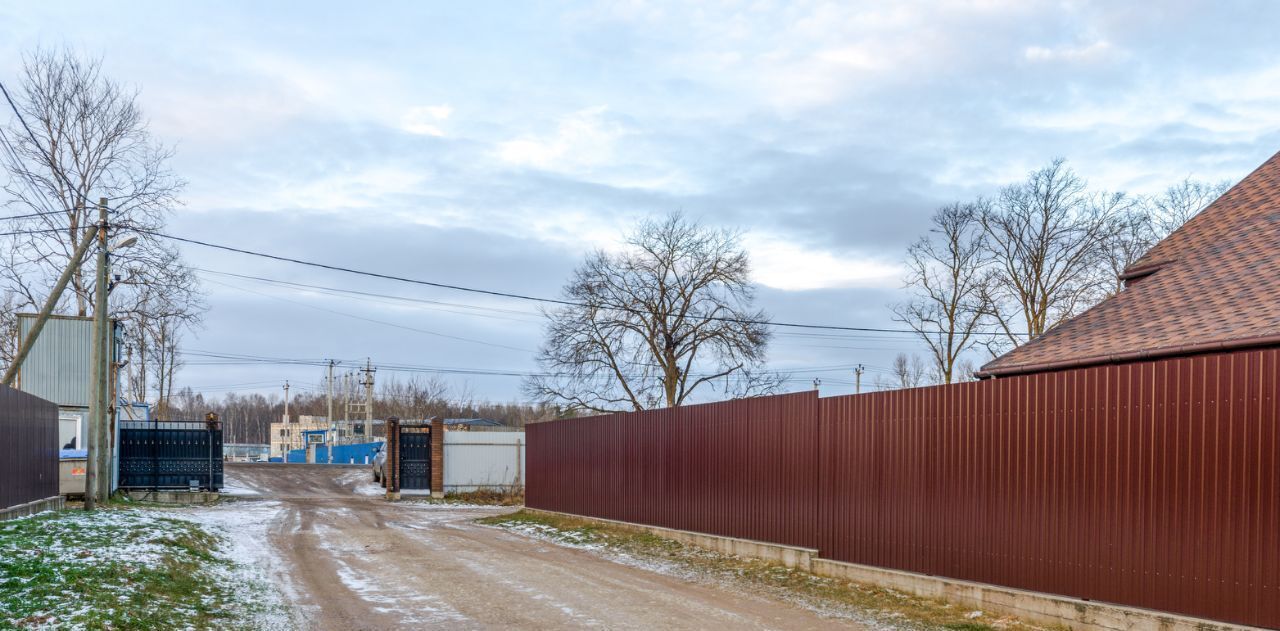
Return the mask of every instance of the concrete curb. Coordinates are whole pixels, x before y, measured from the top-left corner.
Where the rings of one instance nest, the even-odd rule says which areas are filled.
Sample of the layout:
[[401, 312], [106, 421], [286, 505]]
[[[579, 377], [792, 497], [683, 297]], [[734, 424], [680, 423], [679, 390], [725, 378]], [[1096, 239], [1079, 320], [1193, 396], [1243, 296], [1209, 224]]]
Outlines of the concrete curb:
[[55, 510], [62, 510], [65, 506], [65, 498], [59, 495], [52, 497], [25, 503], [0, 510], [0, 521], [4, 521], [27, 516], [46, 511]]
[[1014, 616], [1032, 623], [1064, 627], [1079, 631], [1103, 629], [1118, 631], [1231, 631], [1257, 629], [1250, 627], [1156, 611], [993, 585], [823, 559], [814, 559], [812, 573], [821, 576], [877, 585], [923, 597], [941, 599], [988, 613]]
[[721, 536], [605, 519], [587, 516], [526, 508], [526, 512], [551, 516], [560, 516], [577, 518], [643, 532], [723, 553], [772, 561], [787, 567], [811, 572], [813, 563], [817, 557], [817, 550]]
[[999, 586], [824, 559], [819, 558], [819, 550], [679, 530], [525, 507], [527, 513], [576, 518], [648, 533], [723, 553], [772, 561], [820, 576], [890, 588], [918, 596], [948, 601], [989, 614], [1014, 616], [1035, 624], [1064, 627], [1077, 631], [1107, 630], [1112, 631], [1242, 631], [1260, 628], [1214, 621], [1169, 613]]

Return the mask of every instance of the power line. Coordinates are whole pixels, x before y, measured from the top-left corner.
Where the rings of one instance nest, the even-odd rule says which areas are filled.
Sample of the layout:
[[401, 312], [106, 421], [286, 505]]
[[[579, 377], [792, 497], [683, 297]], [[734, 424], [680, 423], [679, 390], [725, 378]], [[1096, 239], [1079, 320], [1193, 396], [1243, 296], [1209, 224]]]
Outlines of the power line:
[[4, 217], [0, 217], [0, 221], [7, 220], [13, 220], [54, 215], [64, 215], [68, 212], [64, 210], [51, 210], [49, 211], [37, 212], [33, 213], [18, 215]]
[[[369, 298], [377, 298], [406, 303], [421, 304], [436, 307], [453, 307], [470, 310], [529, 316], [541, 318], [541, 314], [534, 312], [449, 302], [403, 296], [308, 284], [256, 276], [194, 267], [190, 268], [202, 274], [211, 274], [255, 281], [278, 286], [310, 290], [333, 296], [359, 296]], [[542, 319], [534, 320], [515, 318], [507, 318], [493, 315], [470, 313], [445, 309], [438, 309], [445, 312], [493, 318], [511, 321], [541, 323]], [[395, 304], [395, 302], [384, 302], [384, 304]]]
[[532, 353], [532, 350], [495, 343], [418, 328], [366, 317], [346, 312], [292, 300], [217, 281], [206, 279], [210, 282], [227, 287], [321, 311], [372, 323], [454, 340], [472, 343], [515, 351]]
[[[316, 358], [288, 358], [218, 352], [199, 350], [187, 350], [183, 354], [191, 356], [204, 358], [208, 361], [187, 361], [185, 365], [290, 365], [314, 367], [326, 367], [329, 360]], [[571, 376], [570, 373], [545, 372], [510, 369], [433, 366], [388, 362], [380, 362], [377, 368], [389, 372], [454, 374], [463, 375], [521, 377], [556, 377]], [[822, 366], [810, 370], [796, 369], [782, 369], [762, 371], [767, 373], [786, 376], [791, 373], [806, 372], [825, 372], [848, 368], [844, 366]], [[712, 373], [690, 373], [690, 376], [705, 376]], [[342, 360], [346, 363], [359, 363], [354, 360]]]
[[36, 234], [45, 234], [62, 232], [64, 228], [51, 228], [47, 229], [31, 229], [6, 232], [0, 233], [0, 236], [33, 235]]
[[[593, 305], [558, 299], [537, 297], [528, 295], [469, 287], [392, 275], [266, 253], [167, 234], [152, 230], [132, 226], [134, 231], [185, 243], [289, 263], [363, 276], [457, 291], [521, 300], [575, 307], [589, 308]], [[811, 324], [710, 316], [696, 319], [733, 323], [805, 329], [863, 332], [916, 334], [915, 330]], [[985, 335], [1004, 335], [1004, 332], [974, 332]], [[611, 306], [622, 311], [638, 312], [627, 307]]]

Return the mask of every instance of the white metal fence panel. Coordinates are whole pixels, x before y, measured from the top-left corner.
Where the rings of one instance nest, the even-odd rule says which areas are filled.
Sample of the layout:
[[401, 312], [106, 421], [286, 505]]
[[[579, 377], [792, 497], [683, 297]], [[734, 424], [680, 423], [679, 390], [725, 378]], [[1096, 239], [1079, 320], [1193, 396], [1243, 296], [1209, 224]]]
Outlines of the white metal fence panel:
[[525, 476], [525, 435], [524, 431], [508, 432], [483, 432], [445, 431], [444, 436], [444, 491], [449, 492], [467, 492], [485, 489], [500, 490], [523, 489]]

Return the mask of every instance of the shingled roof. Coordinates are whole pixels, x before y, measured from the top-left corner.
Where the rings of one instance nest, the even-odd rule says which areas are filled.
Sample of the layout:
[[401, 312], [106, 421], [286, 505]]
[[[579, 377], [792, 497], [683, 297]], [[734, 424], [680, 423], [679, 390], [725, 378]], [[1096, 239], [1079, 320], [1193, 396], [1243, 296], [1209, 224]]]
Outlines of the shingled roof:
[[984, 365], [980, 376], [997, 376], [1246, 347], [1280, 345], [1280, 156], [1279, 152], [1186, 224], [1151, 249], [1120, 276], [1126, 281], [1125, 289], [1091, 309], [1055, 327], [1042, 336]]

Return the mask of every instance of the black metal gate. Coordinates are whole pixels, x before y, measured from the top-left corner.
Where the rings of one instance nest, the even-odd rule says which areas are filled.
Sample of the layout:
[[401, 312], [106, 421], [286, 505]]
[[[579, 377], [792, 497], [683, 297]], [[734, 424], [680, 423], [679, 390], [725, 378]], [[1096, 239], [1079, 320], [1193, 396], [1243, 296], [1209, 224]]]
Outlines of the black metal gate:
[[402, 489], [408, 489], [431, 490], [431, 434], [419, 428], [401, 428], [400, 433], [400, 476]]
[[120, 426], [119, 461], [119, 487], [123, 489], [162, 489], [189, 488], [194, 484], [204, 490], [220, 490], [223, 485], [222, 429], [215, 420], [207, 422], [168, 422], [154, 421], [122, 422]]

